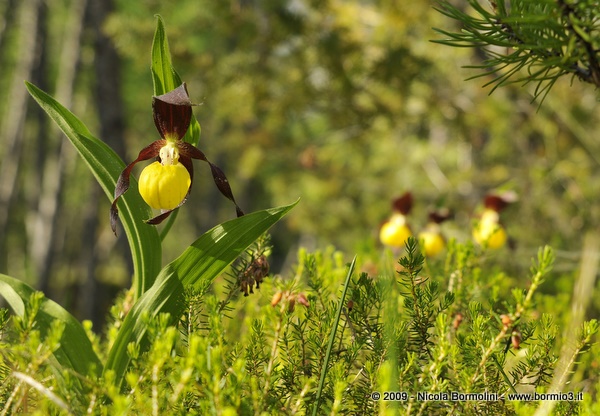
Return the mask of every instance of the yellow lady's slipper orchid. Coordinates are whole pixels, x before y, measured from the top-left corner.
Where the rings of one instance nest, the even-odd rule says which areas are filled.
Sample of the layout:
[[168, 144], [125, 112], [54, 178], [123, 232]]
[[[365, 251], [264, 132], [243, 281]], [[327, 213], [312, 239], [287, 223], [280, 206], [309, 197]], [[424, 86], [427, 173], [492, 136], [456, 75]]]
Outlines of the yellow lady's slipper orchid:
[[516, 193], [510, 191], [499, 194], [489, 194], [484, 197], [484, 210], [480, 218], [479, 222], [475, 224], [473, 231], [473, 239], [479, 244], [484, 247], [494, 249], [500, 248], [506, 244], [508, 237], [506, 232], [500, 221], [500, 217], [499, 213], [509, 205], [518, 199]]
[[169, 164], [164, 165], [157, 161], [144, 168], [139, 177], [139, 192], [146, 203], [154, 209], [171, 210], [180, 205], [186, 197], [191, 181], [189, 173], [181, 163]]
[[407, 239], [413, 235], [407, 223], [406, 218], [403, 214], [398, 213], [394, 213], [388, 221], [384, 223], [380, 230], [379, 236], [381, 242], [385, 245], [393, 247], [403, 247]]
[[428, 222], [424, 230], [419, 233], [419, 237], [424, 253], [428, 257], [433, 257], [439, 254], [446, 246], [446, 242], [442, 232], [440, 224], [452, 217], [452, 213], [446, 208], [441, 208], [430, 212], [428, 216]]
[[132, 169], [138, 162], [155, 158], [159, 159], [145, 168], [141, 174], [139, 182], [139, 190], [145, 202], [153, 208], [162, 210], [160, 215], [145, 221], [150, 224], [158, 224], [170, 215], [172, 211], [182, 205], [190, 191], [193, 178], [193, 168], [192, 159], [200, 159], [209, 164], [214, 182], [221, 193], [234, 203], [238, 217], [244, 215], [234, 198], [226, 176], [219, 168], [208, 160], [202, 151], [183, 139], [190, 125], [193, 105], [189, 98], [185, 83], [165, 94], [154, 97], [152, 102], [154, 122], [161, 137], [140, 151], [137, 158], [125, 168], [119, 177], [115, 189], [115, 197], [111, 207], [111, 228], [116, 234], [116, 224], [118, 217], [117, 200], [129, 189], [129, 179]]
[[495, 249], [501, 248], [507, 242], [507, 235], [504, 228], [499, 221], [499, 213], [487, 207], [483, 212], [480, 220], [473, 229], [473, 238], [478, 244], [488, 248]]
[[429, 224], [426, 229], [419, 233], [419, 239], [423, 247], [424, 253], [427, 257], [433, 257], [440, 253], [444, 249], [446, 244], [444, 239], [440, 232], [438, 224]]
[[406, 192], [401, 196], [392, 201], [392, 205], [393, 213], [389, 219], [382, 225], [379, 231], [379, 238], [382, 244], [392, 247], [404, 247], [406, 240], [413, 235], [407, 221], [407, 217], [412, 207], [413, 200], [411, 192]]

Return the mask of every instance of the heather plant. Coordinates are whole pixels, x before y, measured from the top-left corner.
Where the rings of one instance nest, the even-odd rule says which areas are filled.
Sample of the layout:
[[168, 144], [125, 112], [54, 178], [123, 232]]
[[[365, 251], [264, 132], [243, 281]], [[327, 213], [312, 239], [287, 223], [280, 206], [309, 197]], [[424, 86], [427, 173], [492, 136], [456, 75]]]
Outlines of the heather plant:
[[[551, 311], [539, 315], [535, 300], [542, 281], [551, 275], [553, 250], [542, 248], [523, 287], [511, 291], [479, 279], [485, 273], [494, 282], [493, 271], [480, 263], [482, 253], [467, 245], [451, 244], [448, 263], [433, 265], [437, 273], [424, 273], [425, 260], [415, 239], [411, 238], [394, 274], [360, 272], [361, 265], [356, 260], [346, 265], [343, 254], [332, 250], [313, 253], [301, 251], [292, 275], [267, 277], [259, 289], [247, 297], [238, 288], [225, 296], [210, 292], [186, 291], [179, 323], [175, 323], [167, 314], [142, 314], [139, 319], [147, 327], [146, 349], [133, 342], [126, 345], [129, 364], [121, 386], [117, 383], [116, 372], [108, 371], [101, 377], [85, 376], [53, 360], [64, 328], [57, 319], [43, 336], [36, 327], [42, 295], [33, 293], [26, 317], [14, 316], [8, 326], [3, 314], [3, 396], [8, 414], [25, 409], [51, 413], [134, 414], [390, 414], [533, 414], [539, 402], [527, 402], [508, 397], [509, 393], [545, 393], [556, 374], [560, 341]], [[100, 339], [87, 332], [101, 361], [119, 336], [130, 299], [123, 295], [113, 308], [107, 337]], [[575, 339], [567, 341], [575, 346], [570, 357], [571, 363], [585, 362], [598, 328], [596, 320], [583, 323]], [[559, 403], [555, 414], [594, 414], [593, 390]], [[261, 239], [238, 260], [236, 276], [242, 276], [265, 241]], [[478, 399], [453, 401], [444, 397], [452, 392], [479, 393]], [[469, 290], [447, 291], [450, 275], [461, 273], [461, 284]], [[580, 382], [568, 387], [576, 394], [584, 391]], [[576, 368], [561, 369], [571, 376]], [[232, 283], [236, 277], [231, 272], [228, 278]]]
[[[62, 105], [31, 83], [27, 90], [81, 154], [112, 203], [111, 226], [121, 223], [131, 248], [135, 270], [132, 286], [113, 305], [103, 334], [94, 333], [89, 322], [80, 322], [56, 303], [15, 278], [0, 274], [0, 292], [13, 312], [0, 308], [0, 414], [182, 414], [254, 415], [489, 414], [598, 414], [600, 407], [596, 402], [600, 381], [595, 371], [599, 347], [594, 343], [599, 328], [596, 320], [584, 321], [568, 333], [556, 323], [567, 306], [547, 303], [541, 289], [558, 274], [552, 271], [556, 255], [550, 247], [541, 247], [528, 272], [516, 276], [495, 264], [493, 244], [449, 241], [441, 257], [426, 257], [425, 241], [405, 236], [393, 252], [385, 248], [365, 249], [352, 259], [333, 249], [312, 252], [300, 247], [294, 267], [277, 275], [270, 274], [268, 262], [273, 245], [267, 230], [289, 212], [295, 204], [243, 214], [225, 174], [199, 150], [200, 125], [193, 116], [190, 94], [173, 68], [162, 18], [158, 18], [152, 50], [152, 70], [155, 102], [160, 108], [153, 115], [162, 140], [142, 150], [136, 160], [128, 166]], [[207, 162], [218, 190], [235, 204], [237, 217], [213, 227], [164, 268], [161, 263], [161, 244], [192, 186], [191, 158]], [[141, 196], [132, 173], [133, 164], [158, 156], [152, 175], [165, 175], [179, 185], [177, 195], [164, 206], [156, 193], [169, 192], [160, 185], [145, 183]], [[162, 213], [154, 217], [147, 200], [154, 201]], [[526, 394], [556, 394], [540, 400]], [[165, 220], [160, 232], [151, 224]]]

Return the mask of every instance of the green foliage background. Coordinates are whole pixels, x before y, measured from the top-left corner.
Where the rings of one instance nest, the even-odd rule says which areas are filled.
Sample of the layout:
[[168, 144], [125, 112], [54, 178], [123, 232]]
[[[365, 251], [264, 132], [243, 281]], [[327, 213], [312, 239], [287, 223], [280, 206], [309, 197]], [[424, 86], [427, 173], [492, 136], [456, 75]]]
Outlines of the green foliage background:
[[[530, 371], [540, 371], [539, 386], [545, 387], [571, 324], [583, 297], [592, 301], [584, 316], [598, 317], [600, 297], [575, 291], [575, 282], [591, 257], [597, 274], [599, 162], [597, 90], [576, 80], [560, 79], [542, 102], [532, 102], [534, 86], [509, 84], [488, 95], [493, 74], [464, 82], [484, 60], [481, 50], [453, 48], [429, 41], [441, 39], [434, 27], [457, 32], [460, 26], [434, 10], [429, 2], [367, 1], [177, 1], [174, 5], [156, 1], [0, 0], [0, 90], [7, 99], [0, 103], [0, 273], [23, 278], [79, 317], [93, 319], [100, 338], [88, 331], [98, 357], [105, 361], [120, 326], [134, 324], [122, 319], [127, 300], [119, 301], [106, 328], [104, 311], [131, 276], [130, 253], [110, 232], [107, 201], [99, 197], [99, 187], [64, 139], [25, 94], [22, 78], [27, 78], [64, 103], [126, 160], [132, 160], [140, 148], [157, 138], [150, 111], [152, 83], [148, 59], [157, 12], [165, 18], [173, 59], [197, 106], [193, 111], [203, 127], [199, 147], [226, 172], [239, 204], [248, 212], [302, 200], [272, 235], [274, 276], [249, 300], [235, 298], [226, 278], [201, 294], [186, 293], [189, 313], [188, 333], [179, 336], [163, 314], [134, 323], [148, 330], [150, 353], [143, 356], [123, 340], [119, 350], [133, 372], [115, 375], [135, 392], [124, 393], [111, 384], [111, 375], [78, 396], [84, 406], [99, 397], [108, 398], [115, 411], [154, 411], [155, 403], [204, 413], [222, 397], [225, 410], [259, 411], [277, 405], [292, 413], [315, 402], [314, 392], [323, 393], [326, 408], [334, 414], [352, 408], [367, 411], [386, 408], [362, 397], [375, 389], [507, 388], [492, 362], [480, 357], [485, 347], [496, 358], [500, 312], [527, 312], [520, 327], [533, 355], [514, 367], [511, 374], [519, 384]], [[405, 275], [398, 277], [392, 268], [396, 258], [377, 244], [378, 225], [390, 214], [390, 200], [410, 189], [417, 200], [410, 220], [416, 232], [425, 224], [428, 209], [444, 205], [456, 212], [453, 220], [443, 225], [446, 236], [467, 244], [451, 246], [450, 257], [426, 261], [422, 281], [415, 251], [404, 260]], [[207, 229], [234, 216], [230, 205], [218, 196], [206, 169], [198, 168], [192, 195], [164, 243], [162, 265], [171, 261]], [[479, 252], [469, 245], [471, 225], [484, 195], [491, 190], [513, 190], [520, 198], [502, 216], [514, 245], [496, 252]], [[27, 358], [40, 342], [33, 315], [14, 319], [22, 343], [7, 344], [16, 370], [29, 366]], [[532, 301], [523, 299], [530, 284], [529, 261], [546, 243], [554, 248], [554, 267]], [[315, 390], [326, 337], [339, 322], [344, 322], [338, 345], [349, 345], [334, 354], [325, 387]], [[51, 327], [31, 374], [51, 374], [54, 368], [48, 360], [66, 332], [58, 324]], [[597, 346], [575, 369], [575, 389], [597, 391]], [[340, 320], [344, 299], [338, 292], [351, 253], [359, 253], [361, 274], [353, 277], [349, 295], [358, 305]], [[276, 293], [306, 294], [313, 308], [286, 310], [290, 296], [274, 309], [269, 300]], [[2, 366], [4, 400], [21, 380], [24, 373]], [[458, 272], [467, 280], [453, 305], [445, 291]], [[458, 334], [448, 335], [457, 311], [469, 318]], [[78, 382], [65, 375], [59, 397], [69, 398]], [[190, 371], [212, 387], [210, 392], [190, 381]], [[505, 412], [531, 413], [533, 408], [517, 403]], [[475, 404], [468, 411], [496, 412], [496, 408]], [[156, 367], [174, 376], [156, 380]], [[569, 368], [557, 368], [553, 376], [570, 376]], [[176, 386], [171, 395], [155, 396], [158, 386], [167, 391]], [[228, 369], [226, 387], [217, 382], [224, 369]], [[591, 394], [582, 406], [592, 415]], [[354, 401], [341, 401], [347, 386]], [[494, 375], [481, 385], [480, 371]], [[29, 304], [39, 306], [41, 301], [33, 295]], [[176, 361], [164, 360], [176, 350]], [[571, 414], [566, 403], [559, 414]], [[403, 290], [390, 282], [403, 281]]]
[[[219, 2], [180, 0], [173, 5], [151, 0], [114, 2], [114, 8], [96, 29], [84, 23], [76, 53], [72, 105], [94, 133], [102, 129], [97, 110], [108, 103], [98, 101], [94, 92], [100, 76], [93, 69], [100, 59], [95, 41], [103, 34], [116, 49], [120, 63], [109, 79], [121, 87], [121, 94], [113, 99], [124, 103], [124, 142], [128, 161], [145, 144], [158, 138], [150, 117], [151, 80], [148, 55], [154, 28], [153, 14], [160, 13], [167, 24], [173, 57], [194, 101], [202, 104], [194, 110], [202, 125], [201, 148], [226, 172], [241, 205], [247, 212], [302, 199], [296, 210], [273, 234], [275, 271], [293, 263], [297, 247], [311, 249], [332, 245], [347, 251], [379, 256], [376, 235], [379, 223], [390, 214], [390, 199], [409, 189], [415, 193], [416, 205], [411, 220], [416, 231], [425, 223], [428, 208], [442, 204], [456, 211], [455, 220], [444, 225], [446, 236], [469, 241], [471, 220], [484, 193], [496, 189], [514, 189], [521, 199], [505, 213], [504, 221], [517, 248], [496, 253], [494, 261], [516, 275], [525, 270], [538, 247], [548, 243], [557, 250], [556, 268], [564, 277], [550, 281], [545, 289], [551, 296], [570, 296], [585, 232], [600, 227], [598, 197], [600, 185], [597, 92], [588, 85], [561, 78], [542, 104], [531, 102], [531, 89], [511, 84], [488, 95], [490, 89], [481, 87], [486, 78], [465, 82], [475, 72], [461, 67], [481, 63], [480, 52], [430, 43], [441, 36], [431, 28], [457, 29], [456, 24], [433, 10], [430, 2], [366, 1], [235, 1]], [[61, 303], [74, 306], [90, 275], [107, 285], [123, 286], [129, 275], [128, 254], [112, 238], [108, 224], [108, 204], [101, 200], [89, 223], [90, 195], [97, 186], [73, 152], [60, 155], [64, 167], [55, 232], [51, 236], [51, 261], [48, 292]], [[40, 211], [46, 169], [56, 161], [62, 140], [28, 101], [15, 149], [3, 134], [0, 155], [3, 165], [19, 160], [13, 197], [1, 201], [8, 215], [1, 237], [0, 271], [34, 283], [40, 267], [33, 261], [36, 241], [41, 238], [32, 220]], [[22, 17], [32, 7], [39, 9], [38, 24], [45, 24], [45, 42], [38, 45], [34, 76], [43, 78], [47, 91], [54, 93], [65, 61], [60, 57], [74, 11], [86, 3], [75, 1], [0, 1], [3, 20], [0, 42], [0, 92], [10, 97], [12, 79], [20, 77]], [[233, 215], [229, 206], [217, 198], [207, 171], [198, 168], [194, 190], [164, 248], [164, 260], [171, 260], [203, 231]], [[13, 116], [14, 100], [2, 100], [0, 110], [3, 130]], [[81, 254], [81, 243], [90, 241], [96, 266], [89, 272]], [[90, 12], [86, 8], [80, 17], [87, 24]]]
[[[597, 126], [596, 97], [592, 87], [562, 80], [540, 108], [525, 88], [510, 86], [489, 96], [481, 81], [463, 82], [474, 73], [460, 67], [474, 63], [480, 58], [466, 51], [429, 43], [438, 36], [431, 28], [452, 25], [424, 2], [404, 6], [396, 2], [269, 2], [246, 7], [234, 2], [217, 5], [180, 2], [175, 9], [160, 11], [170, 26], [173, 53], [194, 95], [202, 104], [198, 113], [203, 120], [203, 145], [226, 163], [246, 205], [280, 204], [299, 196], [304, 200], [288, 223], [291, 234], [287, 243], [322, 245], [327, 242], [348, 250], [372, 239], [380, 221], [388, 215], [390, 198], [410, 189], [418, 191], [414, 222], [423, 224], [428, 207], [442, 202], [459, 213], [450, 234], [466, 240], [470, 216], [483, 193], [501, 187], [513, 189], [523, 198], [505, 220], [519, 247], [517, 258], [525, 265], [538, 246], [546, 242], [570, 251], [580, 246], [581, 231], [598, 225], [598, 213], [593, 202], [598, 190], [599, 145], [592, 135]], [[105, 27], [132, 69], [124, 72], [137, 80], [147, 65], [145, 47], [153, 29], [146, 16], [159, 9], [126, 3], [121, 13], [112, 16]], [[133, 114], [143, 114], [147, 104], [139, 88], [125, 98]], [[131, 131], [131, 141], [146, 142], [144, 124], [136, 124]], [[201, 202], [205, 197], [200, 190], [194, 194], [200, 219], [209, 216]], [[153, 126], [146, 123], [147, 135], [153, 135]]]

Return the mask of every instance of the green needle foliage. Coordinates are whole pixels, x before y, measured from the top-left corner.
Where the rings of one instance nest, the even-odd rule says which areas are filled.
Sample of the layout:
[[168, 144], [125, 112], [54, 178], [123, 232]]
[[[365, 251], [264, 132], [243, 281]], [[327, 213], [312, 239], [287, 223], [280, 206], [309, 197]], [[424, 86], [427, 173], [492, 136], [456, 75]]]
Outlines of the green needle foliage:
[[[342, 254], [332, 250], [310, 254], [301, 249], [295, 269], [283, 276], [266, 276], [257, 290], [245, 297], [241, 285], [230, 295], [234, 282], [222, 293], [216, 290], [188, 290], [177, 326], [168, 314], [140, 314], [138, 320], [146, 329], [147, 349], [141, 349], [133, 342], [126, 347], [129, 363], [121, 389], [115, 381], [113, 372], [105, 372], [104, 377], [75, 375], [51, 358], [64, 327], [58, 322], [42, 336], [37, 328], [35, 316], [40, 304], [40, 294], [32, 297], [28, 315], [9, 319], [1, 313], [0, 398], [9, 406], [6, 415], [25, 409], [52, 414], [160, 414], [290, 415], [301, 414], [365, 415], [369, 414], [492, 415], [533, 414], [541, 402], [510, 399], [508, 393], [546, 393], [557, 374], [557, 358], [562, 345], [574, 345], [568, 370], [557, 375], [572, 381], [568, 391], [580, 392], [579, 368], [594, 359], [598, 323], [594, 320], [585, 322], [575, 340], [561, 340], [554, 310], [545, 311], [536, 303], [544, 281], [552, 276], [553, 250], [541, 249], [528, 276], [518, 276], [524, 284], [518, 290], [500, 283], [507, 276], [482, 260], [486, 254], [468, 245], [452, 244], [446, 264], [427, 263], [416, 240], [411, 238], [393, 276], [358, 261], [349, 270]], [[126, 295], [114, 307], [107, 339], [91, 339], [101, 361], [124, 326], [123, 314], [130, 306]], [[594, 414], [593, 396], [598, 392], [594, 386], [581, 401], [561, 401], [555, 409], [555, 415]], [[498, 394], [497, 399], [453, 401], [442, 396], [453, 392]], [[257, 252], [263, 252], [265, 240], [261, 238], [233, 269], [242, 273]], [[459, 269], [463, 291], [451, 292], [446, 290]], [[392, 400], [384, 400], [384, 392], [397, 392]], [[503, 301], [493, 302], [495, 292]], [[382, 394], [376, 401], [373, 391]]]
[[482, 64], [470, 66], [483, 71], [473, 78], [486, 75], [491, 72], [496, 76], [485, 85], [494, 85], [493, 89], [509, 83], [535, 84], [534, 98], [544, 97], [559, 78], [568, 75], [595, 86], [600, 87], [600, 68], [598, 51], [600, 46], [600, 9], [596, 0], [547, 0], [535, 1], [527, 0], [495, 1], [468, 0], [468, 8], [462, 3], [458, 6], [446, 1], [440, 2], [437, 10], [460, 24], [460, 30], [435, 29], [446, 38], [434, 42], [456, 47], [471, 47], [482, 48], [487, 56]]
[[418, 242], [415, 238], [409, 238], [406, 245], [406, 256], [400, 259], [399, 263], [402, 268], [399, 272], [401, 277], [399, 283], [402, 288], [400, 292], [403, 297], [405, 310], [409, 318], [410, 345], [416, 348], [415, 352], [419, 358], [432, 358], [431, 349], [433, 345], [430, 339], [430, 330], [434, 327], [436, 317], [451, 306], [454, 301], [454, 294], [448, 291], [438, 304], [440, 289], [439, 282], [429, 280], [420, 276], [425, 257], [420, 253]]

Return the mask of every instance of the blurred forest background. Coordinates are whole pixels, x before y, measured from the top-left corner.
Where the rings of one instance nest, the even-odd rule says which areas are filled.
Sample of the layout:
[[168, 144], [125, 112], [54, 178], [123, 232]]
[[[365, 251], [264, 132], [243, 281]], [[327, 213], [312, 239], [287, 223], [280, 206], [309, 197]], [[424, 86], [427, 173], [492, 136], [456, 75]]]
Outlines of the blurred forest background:
[[[441, 37], [433, 28], [456, 30], [456, 24], [435, 11], [433, 2], [404, 2], [393, 0], [231, 0], [227, 1], [181, 0], [166, 2], [151, 0], [0, 0], [0, 246], [0, 271], [30, 282], [83, 318], [103, 321], [97, 314], [119, 289], [127, 285], [131, 270], [125, 238], [115, 239], [109, 225], [109, 202], [74, 150], [27, 94], [23, 81], [30, 81], [57, 98], [127, 161], [133, 160], [142, 147], [158, 138], [151, 115], [150, 49], [157, 13], [164, 17], [174, 63], [198, 107], [193, 110], [202, 127], [199, 147], [226, 172], [239, 203], [247, 212], [302, 200], [282, 225], [273, 230], [275, 273], [293, 264], [299, 245], [311, 250], [332, 245], [349, 253], [378, 253], [378, 225], [389, 216], [391, 199], [411, 189], [416, 200], [411, 219], [415, 232], [425, 224], [429, 210], [442, 205], [454, 210], [455, 218], [443, 225], [447, 237], [469, 241], [472, 220], [486, 192], [511, 189], [520, 199], [503, 213], [503, 220], [515, 245], [492, 255], [509, 272], [526, 270], [540, 245], [548, 244], [557, 250], [557, 270], [575, 275], [585, 234], [599, 231], [600, 159], [598, 95], [593, 86], [566, 78], [559, 80], [542, 103], [533, 101], [528, 86], [508, 85], [490, 93], [487, 77], [464, 81], [479, 72], [463, 67], [482, 63], [483, 52], [445, 46], [430, 42]], [[230, 203], [217, 193], [206, 165], [198, 165], [193, 190], [165, 244], [164, 261], [170, 261], [207, 229], [236, 215]], [[548, 290], [570, 296], [571, 288], [550, 284]]]

